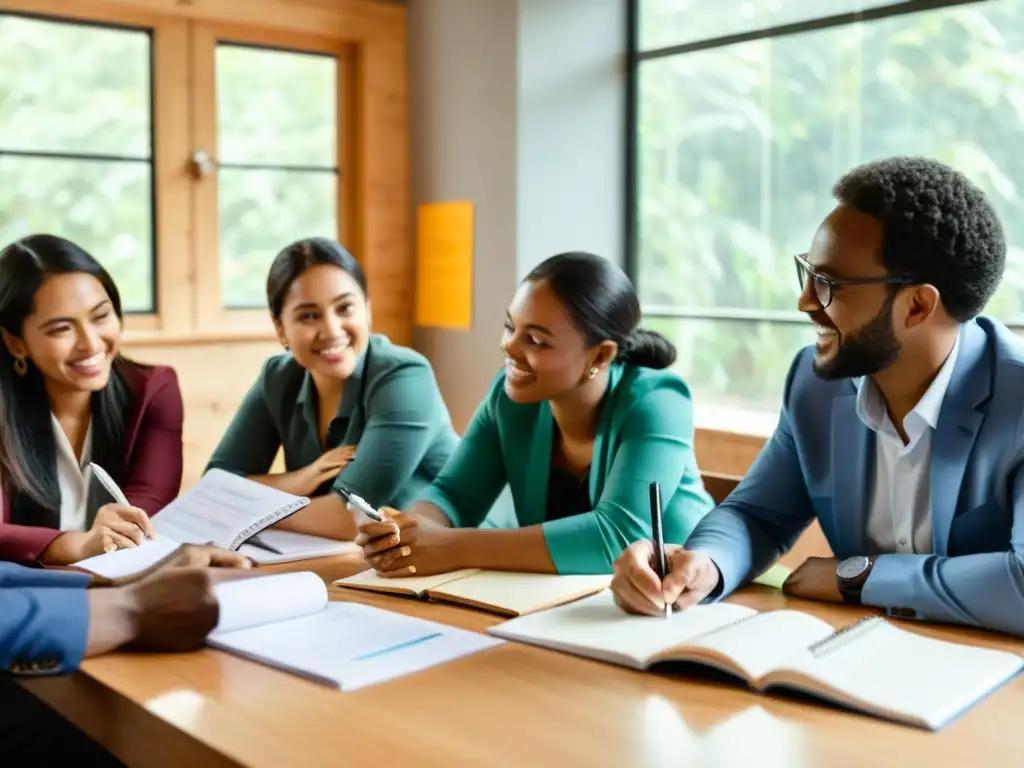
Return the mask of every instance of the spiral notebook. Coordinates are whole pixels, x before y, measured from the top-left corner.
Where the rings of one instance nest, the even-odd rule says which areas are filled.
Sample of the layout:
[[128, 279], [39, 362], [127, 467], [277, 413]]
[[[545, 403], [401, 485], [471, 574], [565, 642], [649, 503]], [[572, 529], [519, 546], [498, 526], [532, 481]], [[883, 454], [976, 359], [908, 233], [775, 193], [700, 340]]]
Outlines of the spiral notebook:
[[211, 544], [234, 550], [259, 533], [308, 505], [309, 498], [293, 495], [223, 470], [212, 469], [203, 476], [200, 481], [153, 517], [152, 524], [157, 534], [184, 544]]
[[[182, 544], [210, 544], [232, 550], [239, 550], [245, 545], [245, 555], [257, 550], [265, 554], [263, 558], [253, 558], [258, 562], [288, 562], [304, 558], [295, 551], [288, 551], [287, 558], [279, 551], [287, 544], [297, 549], [293, 539], [273, 538], [274, 530], [265, 535], [279, 547], [262, 542], [258, 534], [309, 504], [309, 499], [290, 494], [222, 470], [214, 469], [206, 473], [194, 487], [178, 497], [152, 518], [152, 526], [158, 537], [134, 548], [119, 550], [79, 561], [74, 566], [109, 578], [127, 576], [141, 571], [167, 556]], [[339, 551], [345, 551], [353, 545], [345, 542], [331, 544], [322, 540], [308, 544], [311, 553], [305, 557], [321, 556], [326, 548], [333, 546]]]
[[684, 662], [712, 667], [734, 676], [760, 692], [784, 688], [870, 715], [936, 731], [1020, 672], [1024, 665], [1021, 655], [933, 639], [899, 628], [880, 617], [870, 617], [839, 630], [810, 614], [786, 609], [762, 613], [747, 607], [728, 603], [696, 606], [667, 618], [630, 616], [616, 606], [610, 592], [606, 591], [580, 601], [505, 622], [488, 630], [495, 636], [643, 670], [663, 662]]

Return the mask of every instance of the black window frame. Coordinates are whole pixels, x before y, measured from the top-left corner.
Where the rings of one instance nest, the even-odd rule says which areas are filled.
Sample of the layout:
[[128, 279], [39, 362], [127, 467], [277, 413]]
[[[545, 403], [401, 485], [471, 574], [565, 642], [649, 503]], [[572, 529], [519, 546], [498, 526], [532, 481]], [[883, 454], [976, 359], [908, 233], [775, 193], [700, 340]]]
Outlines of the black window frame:
[[[638, 158], [640, 149], [638, 131], [640, 68], [644, 62], [755, 41], [792, 35], [912, 14], [991, 1], [987, 0], [906, 0], [868, 9], [824, 16], [786, 24], [754, 28], [744, 32], [648, 49], [640, 49], [640, 5], [645, 0], [626, 0], [626, 123], [624, 219], [624, 270], [634, 285], [639, 286], [640, 248]], [[742, 320], [790, 323], [807, 323], [804, 313], [783, 310], [660, 306], [643, 306], [644, 317], [661, 319], [726, 320]]]

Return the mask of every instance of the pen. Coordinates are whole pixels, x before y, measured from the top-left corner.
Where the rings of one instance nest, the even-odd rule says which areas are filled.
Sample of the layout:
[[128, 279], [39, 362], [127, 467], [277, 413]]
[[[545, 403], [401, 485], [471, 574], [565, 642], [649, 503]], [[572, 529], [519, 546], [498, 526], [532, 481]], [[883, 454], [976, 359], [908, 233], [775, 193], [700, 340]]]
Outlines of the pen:
[[385, 518], [375, 509], [363, 499], [342, 486], [337, 486], [336, 490], [346, 503], [373, 520], [380, 522], [385, 522]]
[[[663, 582], [668, 573], [665, 554], [662, 525], [662, 512], [660, 486], [658, 482], [652, 482], [649, 487], [650, 495], [650, 505], [652, 529], [652, 535], [654, 550], [654, 560], [659, 579]], [[671, 616], [672, 609], [670, 603], [665, 602], [665, 617]]]
[[125, 506], [132, 506], [116, 483], [105, 470], [95, 463], [90, 462], [90, 466], [94, 474], [101, 484], [116, 502]]

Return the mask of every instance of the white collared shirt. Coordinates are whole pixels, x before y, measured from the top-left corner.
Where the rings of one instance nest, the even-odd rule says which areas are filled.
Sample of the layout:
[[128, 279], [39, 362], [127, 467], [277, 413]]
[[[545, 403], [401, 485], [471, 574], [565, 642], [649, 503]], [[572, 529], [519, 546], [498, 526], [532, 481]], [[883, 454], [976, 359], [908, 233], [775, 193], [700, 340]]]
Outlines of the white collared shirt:
[[61, 495], [60, 526], [61, 531], [86, 531], [88, 495], [91, 473], [88, 464], [90, 462], [92, 441], [91, 420], [88, 428], [83, 447], [81, 460], [76, 458], [74, 451], [57, 418], [51, 412], [51, 417], [56, 453], [56, 463], [57, 477]]
[[929, 554], [932, 549], [931, 501], [930, 492], [931, 441], [955, 364], [959, 347], [959, 334], [950, 353], [926, 392], [903, 420], [903, 429], [909, 440], [905, 446], [888, 415], [884, 400], [877, 386], [869, 376], [857, 380], [857, 414], [864, 424], [875, 433], [875, 458], [873, 487], [868, 500], [867, 539], [873, 551], [866, 554]]

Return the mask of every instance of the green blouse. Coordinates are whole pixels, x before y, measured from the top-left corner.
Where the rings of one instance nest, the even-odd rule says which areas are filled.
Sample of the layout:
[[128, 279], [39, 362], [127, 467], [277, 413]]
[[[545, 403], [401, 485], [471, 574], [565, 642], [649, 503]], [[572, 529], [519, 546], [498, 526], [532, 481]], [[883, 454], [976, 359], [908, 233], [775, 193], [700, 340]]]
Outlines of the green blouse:
[[[558, 573], [610, 573], [614, 561], [631, 542], [651, 536], [649, 483], [659, 481], [662, 491], [664, 540], [683, 541], [714, 504], [702, 484], [693, 453], [694, 426], [689, 388], [676, 373], [616, 364], [612, 367], [608, 392], [599, 419], [588, 483], [591, 506], [589, 512], [553, 519], [547, 509], [554, 420], [548, 403], [518, 404], [509, 399], [504, 390], [504, 373], [497, 375], [487, 398], [478, 408], [450, 462], [418, 500], [430, 502], [442, 510], [457, 527], [479, 527], [507, 482], [510, 488], [515, 512], [513, 527], [541, 524], [549, 552]], [[491, 527], [505, 527], [508, 522], [487, 520]]]
[[[376, 506], [404, 507], [432, 483], [459, 443], [428, 360], [415, 351], [391, 343], [385, 336], [373, 334], [351, 378], [346, 381], [338, 411], [328, 427], [326, 443], [319, 440], [316, 388], [309, 373], [288, 353], [268, 358], [255, 384], [249, 390], [206, 469], [218, 468], [246, 475], [267, 474], [281, 446], [288, 472], [307, 466], [326, 450], [342, 445], [358, 445], [356, 459], [341, 471], [332, 485], [342, 485]], [[327, 483], [317, 493], [331, 490]]]

